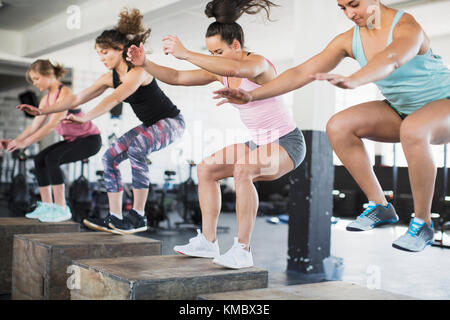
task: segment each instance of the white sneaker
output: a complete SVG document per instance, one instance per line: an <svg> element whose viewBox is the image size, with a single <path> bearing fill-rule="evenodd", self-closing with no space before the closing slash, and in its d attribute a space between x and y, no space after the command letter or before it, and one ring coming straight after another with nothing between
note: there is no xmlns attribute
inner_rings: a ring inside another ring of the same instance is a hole
<svg viewBox="0 0 450 320"><path fill-rule="evenodd" d="M209 258L215 258L220 256L218 241L212 242L208 241L203 235L199 229L197 229L198 236L190 239L187 245L180 246L176 246L172 249L176 252L185 255L194 257Z"/></svg>
<svg viewBox="0 0 450 320"><path fill-rule="evenodd" d="M253 267L253 262L252 255L250 251L245 250L245 244L238 243L238 238L234 238L234 244L230 250L223 255L219 256L220 257L214 259L213 262L214 263L221 266L233 269L237 269Z"/></svg>

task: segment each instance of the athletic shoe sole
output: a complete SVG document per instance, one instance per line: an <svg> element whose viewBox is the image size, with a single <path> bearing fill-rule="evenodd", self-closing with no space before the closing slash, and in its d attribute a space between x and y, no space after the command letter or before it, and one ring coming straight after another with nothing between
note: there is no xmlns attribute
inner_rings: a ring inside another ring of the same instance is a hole
<svg viewBox="0 0 450 320"><path fill-rule="evenodd" d="M246 268L250 268L254 266L253 265L241 266L240 267L228 265L224 263L216 262L218 261L213 261L214 264L231 269L237 270Z"/></svg>
<svg viewBox="0 0 450 320"><path fill-rule="evenodd" d="M30 219L39 219L39 215L35 216L33 216L25 215L25 218Z"/></svg>
<svg viewBox="0 0 450 320"><path fill-rule="evenodd" d="M218 257L218 255L212 256L208 253L201 253L203 252L193 254L188 252L185 252L177 250L174 249L174 251L180 254L192 257L204 258L213 259Z"/></svg>
<svg viewBox="0 0 450 320"><path fill-rule="evenodd" d="M83 224L90 229L97 231L106 232L114 234L118 234L120 235L121 233L115 230L110 229L105 227L99 226L90 222L87 220L83 220Z"/></svg>
<svg viewBox="0 0 450 320"><path fill-rule="evenodd" d="M135 229L126 230L122 230L117 228L113 225L110 223L107 225L112 229L124 235L129 235L141 232L147 231L148 229L148 227L147 226Z"/></svg>
<svg viewBox="0 0 450 320"><path fill-rule="evenodd" d="M402 251L411 252L420 252L424 250L425 250L425 248L432 245L434 243L432 242L427 242L427 243L423 249L421 250L413 250L399 246L399 245L393 243L392 246L394 248Z"/></svg>
<svg viewBox="0 0 450 320"><path fill-rule="evenodd" d="M375 228L376 227L389 224L393 224L399 221L398 219L392 219L384 221L383 221L373 224L370 229L362 229L355 227L347 226L346 229L348 231L360 232L365 231L369 231Z"/></svg>
<svg viewBox="0 0 450 320"><path fill-rule="evenodd" d="M66 221L71 219L72 217L72 215L71 214L55 219L48 220L44 218L46 217L39 218L39 222L50 223L54 222L53 223Z"/></svg>

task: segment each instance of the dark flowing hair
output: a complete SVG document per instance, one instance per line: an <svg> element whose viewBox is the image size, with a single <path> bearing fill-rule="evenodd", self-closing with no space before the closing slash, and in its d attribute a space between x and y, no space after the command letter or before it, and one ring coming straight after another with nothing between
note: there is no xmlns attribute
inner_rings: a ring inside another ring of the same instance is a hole
<svg viewBox="0 0 450 320"><path fill-rule="evenodd" d="M208 3L205 10L206 17L217 19L207 28L206 37L211 37L216 35L220 35L223 41L230 45L237 39L243 48L244 46L245 39L242 27L236 22L244 13L254 15L264 10L269 21L270 21L270 13L271 7L279 6L268 0L213 0Z"/></svg>
<svg viewBox="0 0 450 320"><path fill-rule="evenodd" d="M115 50L122 50L122 56L131 69L134 65L126 60L128 48L134 45L139 46L141 42L144 43L150 35L152 29L146 28L143 24L143 17L138 9L131 9L123 8L119 16L119 21L117 25L114 29L106 30L101 35L96 38L96 45L103 49L107 49L111 48Z"/></svg>

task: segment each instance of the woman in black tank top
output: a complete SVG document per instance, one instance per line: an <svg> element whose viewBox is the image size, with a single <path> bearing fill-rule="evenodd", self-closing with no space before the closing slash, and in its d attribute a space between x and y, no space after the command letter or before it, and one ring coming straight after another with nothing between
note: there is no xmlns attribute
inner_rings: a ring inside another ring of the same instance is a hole
<svg viewBox="0 0 450 320"><path fill-rule="evenodd" d="M117 26L113 29L104 31L96 40L96 50L101 61L110 71L99 78L93 85L76 95L71 96L43 111L28 110L39 114L56 112L74 108L99 96L109 88L114 88L113 92L102 100L97 106L84 116L69 114L64 121L81 124L104 114L123 101L130 104L133 111L142 124L123 135L105 153L103 157L105 183L108 194L110 213L105 219L84 219L84 224L90 228L113 233L128 234L147 230L147 225L144 209L147 198L149 185L148 169L146 158L149 153L161 150L181 137L185 128L183 117L177 108L159 87L155 78L140 67L136 67L125 60L128 48L132 45L146 41L150 34L150 29L145 28L142 23L143 17L137 9L123 9L120 14L120 19ZM120 163L126 159L130 160L132 171L133 199L133 208L126 217L122 217L122 197L123 189L118 167Z"/></svg>

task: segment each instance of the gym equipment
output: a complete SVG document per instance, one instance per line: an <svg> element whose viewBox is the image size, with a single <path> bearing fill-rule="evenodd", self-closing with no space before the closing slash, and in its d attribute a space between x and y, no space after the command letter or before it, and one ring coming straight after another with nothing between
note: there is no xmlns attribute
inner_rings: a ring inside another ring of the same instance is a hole
<svg viewBox="0 0 450 320"><path fill-rule="evenodd" d="M13 258L13 243L15 235L24 234L60 233L73 232L80 232L80 224L69 221L53 223L42 223L36 219L28 219L24 217L6 217L4 218L0 218L0 295L11 293L12 260ZM35 264L32 262L27 260L27 263Z"/></svg>
<svg viewBox="0 0 450 320"><path fill-rule="evenodd" d="M70 299L69 287L74 284L68 280L68 268L74 259L93 259L127 257L161 255L161 241L130 235L122 237L106 233L94 232L75 232L77 233L35 234L26 234L16 235L14 241L14 254L12 270L12 299L66 300Z"/></svg>
<svg viewBox="0 0 450 320"><path fill-rule="evenodd" d="M18 174L11 177L11 183L9 191L8 207L10 211L13 215L23 215L29 211L31 203L31 198L29 190L29 186L27 182L27 178L26 161L32 157L27 156L25 150L17 150L12 153L12 156L14 160L13 164L12 175L15 171L17 165L18 167Z"/></svg>
<svg viewBox="0 0 450 320"><path fill-rule="evenodd" d="M189 178L178 186L177 201L177 212L179 213L183 220L182 222L177 222L176 225L179 229L182 225L185 227L190 227L196 229L201 225L202 218L201 213L200 205L199 204L198 187L192 178L192 170L196 165L192 160L188 160L187 162L189 166Z"/></svg>
<svg viewBox="0 0 450 320"><path fill-rule="evenodd" d="M145 207L145 211L149 227L158 229L162 229L171 230L171 225L169 217L167 214L165 199L171 185L170 182L174 180L172 177L177 173L173 171L165 171L165 181L161 190L154 189L154 185L150 184L149 193ZM167 228L163 228L158 225L163 221L167 221ZM157 194L161 195L158 198Z"/></svg>
<svg viewBox="0 0 450 320"><path fill-rule="evenodd" d="M143 255L132 257L123 257L111 259L91 259L85 260L73 259L73 265L81 271L79 290L71 289L71 300L101 300L194 300L199 295L233 290L241 290L263 288L268 288L268 271L255 267L231 271L224 268L219 268L211 263L211 259L189 259L180 255L156 256Z"/></svg>
<svg viewBox="0 0 450 320"><path fill-rule="evenodd" d="M99 218L105 218L109 213L109 204L108 199L107 192L104 181L104 172L105 171L101 170L96 171L97 181L93 186L92 197L92 204L93 216Z"/></svg>
<svg viewBox="0 0 450 320"><path fill-rule="evenodd" d="M439 211L440 213L438 219L436 219L435 228L436 231L440 232L440 238L434 241L433 246L450 249L450 244L445 244L444 241L445 232L450 230L450 199L447 195L448 185L448 170L447 165L448 149L448 145L444 145L444 154L443 175L443 179L442 183L443 185L442 196L439 197Z"/></svg>
<svg viewBox="0 0 450 320"><path fill-rule="evenodd" d="M18 95L18 97L20 101L21 104L25 104L37 107L39 106L39 101L36 95L33 91L29 90ZM29 118L34 118L34 116L27 113L28 112L23 111L26 117Z"/></svg>
<svg viewBox="0 0 450 320"><path fill-rule="evenodd" d="M69 191L69 202L73 216L72 219L77 222L81 222L85 218L92 216L92 207L93 199L88 179L84 175L84 167L89 164L89 159L84 159L79 162L81 162L81 173L79 177L71 184Z"/></svg>

